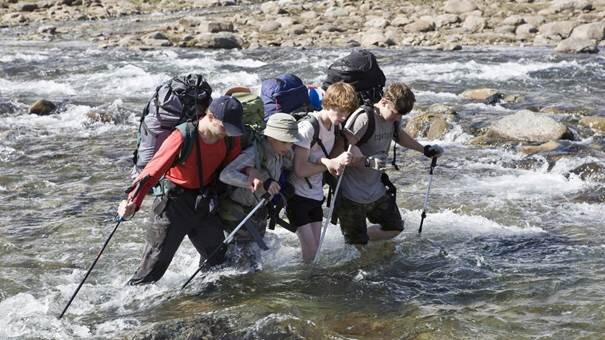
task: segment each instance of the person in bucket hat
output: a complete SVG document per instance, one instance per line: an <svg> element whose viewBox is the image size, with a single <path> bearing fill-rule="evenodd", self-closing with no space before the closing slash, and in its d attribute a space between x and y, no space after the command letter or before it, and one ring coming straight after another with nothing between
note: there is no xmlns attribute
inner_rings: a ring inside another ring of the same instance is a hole
<svg viewBox="0 0 605 340"><path fill-rule="evenodd" d="M240 155L222 170L219 179L231 187L226 196L221 198L219 206L219 213L226 231L230 232L258 203L261 197L267 193L276 200L281 199L281 193L286 181L280 182L284 169L291 169L293 153L292 145L300 140L297 121L293 116L283 113L275 113L269 119L262 133L251 132L252 136L247 136L251 141L250 146L244 149ZM262 240L267 226L268 209L266 206L259 209L236 235L234 244L228 252L229 256L235 264L257 270L261 269L259 248L266 248ZM261 240L256 239L260 236Z"/></svg>

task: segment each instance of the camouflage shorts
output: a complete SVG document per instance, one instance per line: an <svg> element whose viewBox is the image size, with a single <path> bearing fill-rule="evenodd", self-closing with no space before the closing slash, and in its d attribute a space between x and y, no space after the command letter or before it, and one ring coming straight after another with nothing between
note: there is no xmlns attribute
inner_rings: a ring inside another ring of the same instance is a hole
<svg viewBox="0 0 605 340"><path fill-rule="evenodd" d="M386 194L374 202L365 204L354 202L343 197L339 198L338 208L338 215L342 232L345 238L346 243L351 244L367 244L368 240L366 217L372 223L379 224L383 230L390 231L402 231L404 223L394 198L390 194Z"/></svg>

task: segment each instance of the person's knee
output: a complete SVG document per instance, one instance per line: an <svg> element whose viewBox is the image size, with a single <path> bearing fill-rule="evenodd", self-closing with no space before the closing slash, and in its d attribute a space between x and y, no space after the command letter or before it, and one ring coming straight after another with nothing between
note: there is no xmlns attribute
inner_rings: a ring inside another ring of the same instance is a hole
<svg viewBox="0 0 605 340"><path fill-rule="evenodd" d="M137 271L133 276L128 282L127 285L138 285L149 284L154 283L161 279L168 267L168 264L162 263L156 263L152 268L144 273Z"/></svg>

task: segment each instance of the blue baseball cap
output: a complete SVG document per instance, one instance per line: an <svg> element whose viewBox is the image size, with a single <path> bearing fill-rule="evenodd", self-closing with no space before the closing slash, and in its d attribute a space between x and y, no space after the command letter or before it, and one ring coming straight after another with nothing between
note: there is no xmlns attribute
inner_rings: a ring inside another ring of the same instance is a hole
<svg viewBox="0 0 605 340"><path fill-rule="evenodd" d="M213 100L209 107L209 111L212 112L215 117L223 122L223 125L228 136L241 136L244 132L244 127L242 119L243 117L243 106L236 98L229 96L222 96Z"/></svg>

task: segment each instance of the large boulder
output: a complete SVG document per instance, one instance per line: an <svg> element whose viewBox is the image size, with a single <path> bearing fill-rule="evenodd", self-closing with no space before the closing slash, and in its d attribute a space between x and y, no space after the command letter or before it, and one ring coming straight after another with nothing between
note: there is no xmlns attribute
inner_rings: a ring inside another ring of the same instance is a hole
<svg viewBox="0 0 605 340"><path fill-rule="evenodd" d="M192 40L195 47L203 48L218 49L229 49L238 48L238 49L242 47L242 42L240 38L236 35L232 33L226 32L220 32L216 33L203 33L198 35Z"/></svg>
<svg viewBox="0 0 605 340"><path fill-rule="evenodd" d="M470 15L469 17L468 15L462 25L464 31L471 33L479 32L483 30L487 25L487 21L485 18L478 16Z"/></svg>
<svg viewBox="0 0 605 340"><path fill-rule="evenodd" d="M331 7L327 8L324 15L327 17L346 17L350 15L349 11L345 8L334 6L335 7Z"/></svg>
<svg viewBox="0 0 605 340"><path fill-rule="evenodd" d="M233 24L229 22L206 21L199 24L200 30L201 32L206 33L229 32L233 32L234 30Z"/></svg>
<svg viewBox="0 0 605 340"><path fill-rule="evenodd" d="M531 24L523 24L516 27L515 33L517 38L525 40L532 36L534 34L538 32L537 28Z"/></svg>
<svg viewBox="0 0 605 340"><path fill-rule="evenodd" d="M436 28L439 28L459 23L461 20L459 16L454 14L444 14L436 17L434 21L435 23Z"/></svg>
<svg viewBox="0 0 605 340"><path fill-rule="evenodd" d="M261 4L260 8L263 13L268 15L283 14L287 13L278 2L274 1L270 1Z"/></svg>
<svg viewBox="0 0 605 340"><path fill-rule="evenodd" d="M574 28L571 34L571 38L591 40L595 40L599 41L605 39L605 22L596 22L594 23L590 23L581 25Z"/></svg>
<svg viewBox="0 0 605 340"><path fill-rule="evenodd" d="M422 19L419 19L410 24L405 26L404 29L405 32L413 33L420 32L425 32L434 31L435 29L435 25L433 22Z"/></svg>
<svg viewBox="0 0 605 340"><path fill-rule="evenodd" d="M389 22L384 18L380 17L368 17L365 19L367 19L365 23L364 24L365 27L377 29L383 29L389 26Z"/></svg>
<svg viewBox="0 0 605 340"><path fill-rule="evenodd" d="M455 118L456 113L453 108L442 104L434 104L424 111L412 116L407 122L405 128L406 132L411 136L415 138L420 137L425 137L432 140L439 139L451 129L451 123Z"/></svg>
<svg viewBox="0 0 605 340"><path fill-rule="evenodd" d="M518 15L513 15L504 19L501 23L503 25L515 26L516 27L522 24L525 24L526 22L524 18L522 16Z"/></svg>
<svg viewBox="0 0 605 340"><path fill-rule="evenodd" d="M555 21L557 22L552 22L541 25L539 28L540 35L541 35L547 38L556 40L568 38L574 28L579 24L574 21Z"/></svg>
<svg viewBox="0 0 605 340"><path fill-rule="evenodd" d="M141 41L146 45L150 47L168 47L173 45L169 38L165 33L158 31L157 32L153 32L146 35L141 38Z"/></svg>
<svg viewBox="0 0 605 340"><path fill-rule="evenodd" d="M563 40L556 46L555 51L559 52L570 53L598 53L597 40L586 39L572 38L568 38Z"/></svg>
<svg viewBox="0 0 605 340"><path fill-rule="evenodd" d="M589 11L593 9L593 6L591 2L584 0L554 0L549 8L555 12L559 12L567 10L584 10Z"/></svg>
<svg viewBox="0 0 605 340"><path fill-rule="evenodd" d="M566 126L556 121L551 117L535 113L528 110L523 110L513 114L502 118L491 125L485 134L471 141L476 144L487 144L510 141L517 141L538 143L542 143L563 138L568 134L568 130Z"/></svg>
<svg viewBox="0 0 605 340"><path fill-rule="evenodd" d="M443 8L446 13L460 14L470 12L478 9L477 5L473 1L467 0L447 0Z"/></svg>
<svg viewBox="0 0 605 340"><path fill-rule="evenodd" d="M360 40L361 46L366 47L373 47L377 46L382 47L395 45L393 39L388 36L383 32L377 31L370 31L361 34Z"/></svg>
<svg viewBox="0 0 605 340"><path fill-rule="evenodd" d="M582 125L587 126L593 129L597 130L601 132L605 132L605 116L591 116L587 117L583 117L579 123Z"/></svg>
<svg viewBox="0 0 605 340"><path fill-rule="evenodd" d="M41 115L49 115L57 108L55 104L52 102L48 100L44 99L40 99L33 103L29 110L29 112L34 114Z"/></svg>

